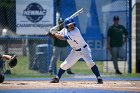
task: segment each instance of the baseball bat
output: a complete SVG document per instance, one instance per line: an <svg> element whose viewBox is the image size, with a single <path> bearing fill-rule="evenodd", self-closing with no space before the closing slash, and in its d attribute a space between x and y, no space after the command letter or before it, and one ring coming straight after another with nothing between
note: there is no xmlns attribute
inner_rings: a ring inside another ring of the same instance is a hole
<svg viewBox="0 0 140 93"><path fill-rule="evenodd" d="M84 10L84 8L82 8L76 12L69 17L72 18L72 19L81 14Z"/></svg>
<svg viewBox="0 0 140 93"><path fill-rule="evenodd" d="M77 11L70 16L71 19L72 17L72 19L78 16L82 13L83 13L84 9L85 8L81 8L81 9ZM60 26L64 25L64 22L60 24L53 27L54 29L52 29L49 31L52 32L51 30L54 30L55 29L55 30L59 28Z"/></svg>

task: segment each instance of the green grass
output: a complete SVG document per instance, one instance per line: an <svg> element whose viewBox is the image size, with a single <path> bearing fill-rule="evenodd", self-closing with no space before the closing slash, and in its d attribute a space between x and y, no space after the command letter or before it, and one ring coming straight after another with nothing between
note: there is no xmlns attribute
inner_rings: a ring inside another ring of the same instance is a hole
<svg viewBox="0 0 140 93"><path fill-rule="evenodd" d="M39 78L43 78L50 77L50 75L48 74L43 74L38 71L30 70L29 71L28 65L28 61L27 57L18 57L18 62L17 66L12 69L11 68L12 74L13 75L8 75L8 77L19 77L17 78L24 77ZM71 68L74 73L79 74L86 75L90 75L92 74L91 70L90 70L85 62L79 61ZM136 77L140 77L140 74L130 74L116 75L112 73L109 73L103 72L103 62L96 62L96 64L98 67L100 72L105 75L108 74L106 75L110 74L111 76L108 77L118 77L123 78ZM57 66L59 69L59 67L62 62L58 62ZM64 75L64 77L69 77L66 75ZM53 77L52 75L51 77Z"/></svg>
<svg viewBox="0 0 140 93"><path fill-rule="evenodd" d="M92 74L91 69L89 69L89 68L86 63L87 62L79 61L75 64L73 64L75 65L71 68L74 73L79 74L86 74L84 75ZM96 64L99 68L99 71L102 72L103 72L103 63L101 62L96 62ZM58 62L58 66L59 66L61 62Z"/></svg>
<svg viewBox="0 0 140 93"><path fill-rule="evenodd" d="M29 70L28 62L27 57L18 57L18 63L12 70L11 68L12 73L11 77L46 77L46 75L44 74L42 74L37 71L33 70Z"/></svg>
<svg viewBox="0 0 140 93"><path fill-rule="evenodd" d="M48 74L43 74L38 71L33 70L29 70L28 64L28 60L27 57L18 57L18 62L17 66L12 69L11 68L12 73L13 74L8 77L33 77L35 78L38 77L36 78L41 77L50 77L50 75ZM74 73L79 74L86 74L84 75L92 74L91 70L90 70L85 62L78 61L75 65L71 68ZM102 62L97 63L97 66L99 66L99 70L102 72L103 65ZM61 66L59 65L63 62L58 62L57 67L58 68ZM65 77L67 77L66 75Z"/></svg>

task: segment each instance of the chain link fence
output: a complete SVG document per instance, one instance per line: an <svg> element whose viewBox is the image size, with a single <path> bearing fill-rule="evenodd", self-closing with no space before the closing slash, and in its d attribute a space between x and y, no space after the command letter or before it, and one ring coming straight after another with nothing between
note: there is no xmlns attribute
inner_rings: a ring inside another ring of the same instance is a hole
<svg viewBox="0 0 140 93"><path fill-rule="evenodd" d="M0 53L3 54L15 53L18 57L19 63L20 65L16 68L14 69L22 69L22 66L25 66L23 70L27 69L30 70L39 70L40 73L47 73L48 70L47 66L48 67L51 55L52 47L52 40L50 39L44 35L20 35L20 36L16 34L16 0L0 0ZM129 22L127 21L129 14L128 16L129 10L129 0L106 0L108 1L104 0L103 2L106 2L105 5L101 2L103 1L101 0L94 2L96 6L97 15L93 14L96 18L98 21L98 27L93 21L94 26L92 27L91 28L91 23L93 23L89 20L87 20L90 27L90 28L94 29L94 27L98 28L99 27L102 36L104 37L102 41L103 41L102 48L106 48L106 39L106 31L110 24L111 26L112 22L112 19L115 14L120 15L121 21L126 27L129 31L129 25L128 27ZM61 5L63 6L64 2L63 4L62 0L53 0L56 1L60 1L61 3L59 4L60 12L61 13L65 12L66 11L61 11ZM88 18L90 18L90 16L91 15L87 14ZM65 14L60 15L63 16L65 19ZM93 31L89 33L91 37L91 35ZM102 53L103 55L106 51L103 53ZM88 31L88 28L84 28L87 29ZM89 45L93 46L92 44ZM78 2L78 0L77 1L74 2ZM102 5L102 7L99 6ZM88 0L91 1L93 0ZM118 6L119 3L119 8ZM24 65L22 64L25 63Z"/></svg>

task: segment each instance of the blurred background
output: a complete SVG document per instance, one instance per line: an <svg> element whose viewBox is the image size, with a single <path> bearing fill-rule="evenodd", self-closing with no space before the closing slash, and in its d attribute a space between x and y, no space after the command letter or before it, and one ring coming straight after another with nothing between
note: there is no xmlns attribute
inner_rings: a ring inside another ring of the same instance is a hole
<svg viewBox="0 0 140 93"><path fill-rule="evenodd" d="M71 15L75 12L84 7L84 12L80 15L74 19L76 23L76 26L80 28L82 34L86 41L90 46L92 53L93 58L99 67L100 71L105 74L113 74L114 70L110 54L107 49L107 31L109 27L113 24L113 17L117 15L120 19L120 24L124 25L129 33L129 37L127 42L124 46L126 58L119 60L120 69L124 74L131 73L140 73L140 67L139 69L140 63L140 44L138 41L139 35L140 12L138 11L140 8L140 4L139 0L81 0L66 0L0 0L0 53L3 54L15 53L18 57L18 63L16 67L11 69L6 65L4 65L4 70L11 70L12 75L23 76L23 75L28 76L36 76L43 75L48 73L48 68L52 54L52 39L49 38L44 34L49 31L49 29L57 24L59 18L65 19ZM91 73L88 69L85 63L81 60L72 68L76 74L89 74ZM57 64L58 68L62 61ZM64 59L62 55L60 59ZM82 66L84 69L79 68Z"/></svg>

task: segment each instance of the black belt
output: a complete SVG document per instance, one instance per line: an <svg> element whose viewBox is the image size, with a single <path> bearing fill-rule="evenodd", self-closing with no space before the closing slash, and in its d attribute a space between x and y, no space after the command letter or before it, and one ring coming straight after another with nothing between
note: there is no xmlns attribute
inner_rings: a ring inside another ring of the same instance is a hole
<svg viewBox="0 0 140 93"><path fill-rule="evenodd" d="M81 48L77 49L74 51L81 51ZM87 44L86 44L82 47L85 48L87 47Z"/></svg>

